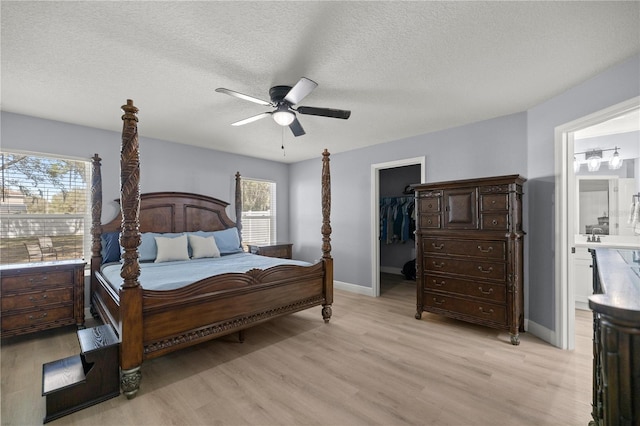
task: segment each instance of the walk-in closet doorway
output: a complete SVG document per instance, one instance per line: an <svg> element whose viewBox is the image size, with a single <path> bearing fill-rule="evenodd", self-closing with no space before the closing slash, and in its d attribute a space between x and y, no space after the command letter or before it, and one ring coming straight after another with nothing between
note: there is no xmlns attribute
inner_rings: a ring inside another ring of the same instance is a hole
<svg viewBox="0 0 640 426"><path fill-rule="evenodd" d="M374 297L379 297L381 292L381 273L390 273L402 278L401 271L404 263L415 258L415 241L413 237L413 230L407 222L402 220L402 216L410 215L408 209L410 201L413 197L413 192L406 194L408 185L426 182L425 157L416 157L371 165L371 180L372 184L371 193L371 206L372 240L371 244L372 282L372 292ZM384 216L390 210L395 213L396 224L395 228L387 221L391 218ZM387 203L394 203L390 208L381 209L381 205L383 201Z"/></svg>

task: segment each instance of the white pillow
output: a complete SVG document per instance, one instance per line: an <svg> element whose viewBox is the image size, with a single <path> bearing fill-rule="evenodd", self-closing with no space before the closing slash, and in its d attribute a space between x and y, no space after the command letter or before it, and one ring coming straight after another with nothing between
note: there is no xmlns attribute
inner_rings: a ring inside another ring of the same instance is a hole
<svg viewBox="0 0 640 426"><path fill-rule="evenodd" d="M173 238L162 237L156 236L155 239L157 247L157 255L154 262L156 263L172 261L189 260L187 238L186 234L179 237Z"/></svg>
<svg viewBox="0 0 640 426"><path fill-rule="evenodd" d="M188 234L189 245L191 246L193 259L202 258L220 257L220 252L216 244L215 240L213 236L205 237L200 236L191 234Z"/></svg>

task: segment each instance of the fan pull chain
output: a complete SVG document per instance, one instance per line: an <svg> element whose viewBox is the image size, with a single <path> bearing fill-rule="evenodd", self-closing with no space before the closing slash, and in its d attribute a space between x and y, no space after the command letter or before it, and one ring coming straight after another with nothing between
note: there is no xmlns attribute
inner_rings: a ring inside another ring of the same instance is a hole
<svg viewBox="0 0 640 426"><path fill-rule="evenodd" d="M282 126L281 129L282 129L281 138L281 148L283 153L283 157L286 157L286 153L284 145L284 126Z"/></svg>

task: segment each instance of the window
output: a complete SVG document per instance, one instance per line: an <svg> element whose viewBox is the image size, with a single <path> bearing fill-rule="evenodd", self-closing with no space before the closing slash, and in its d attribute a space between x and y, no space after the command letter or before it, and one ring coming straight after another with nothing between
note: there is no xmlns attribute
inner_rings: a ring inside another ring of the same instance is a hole
<svg viewBox="0 0 640 426"><path fill-rule="evenodd" d="M90 196L90 181L91 166L89 161L13 152L1 151L0 196L0 263L5 264L83 258L87 259L90 255L90 227L91 223Z"/></svg>
<svg viewBox="0 0 640 426"><path fill-rule="evenodd" d="M242 181L242 239L244 244L268 244L276 241L276 186L275 182L245 178L243 176Z"/></svg>

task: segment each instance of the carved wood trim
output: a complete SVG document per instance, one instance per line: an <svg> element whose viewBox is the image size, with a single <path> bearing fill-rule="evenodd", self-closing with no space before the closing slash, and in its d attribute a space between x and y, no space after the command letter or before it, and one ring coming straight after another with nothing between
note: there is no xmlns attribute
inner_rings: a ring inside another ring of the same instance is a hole
<svg viewBox="0 0 640 426"><path fill-rule="evenodd" d="M139 187L140 183L139 152L139 147L137 125L138 119L136 115L139 110L133 104L133 100L127 100L127 104L121 107L125 114L122 116L123 124L121 158L121 207L122 219L120 243L124 250L122 256L123 260L121 275L124 280L123 288L134 288L140 285L138 279L140 272L138 257L138 247L141 242L139 227L140 194Z"/></svg>
<svg viewBox="0 0 640 426"><path fill-rule="evenodd" d="M215 336L223 334L228 334L233 331L246 328L250 325L264 320L316 306L324 301L324 298L317 296L273 309L239 318L234 319L209 326L173 337L169 339L155 342L145 345L144 352L146 358L153 357L155 352L162 351L179 345L188 344L193 341L206 340L208 336Z"/></svg>
<svg viewBox="0 0 640 426"><path fill-rule="evenodd" d="M331 234L332 230L330 222L331 202L331 190L329 157L330 155L329 151L325 149L322 155L322 178L321 182L322 188L321 187L322 199L322 215L323 219L321 231L323 244L322 245L322 251L323 253L322 258L327 259L331 259Z"/></svg>
<svg viewBox="0 0 640 426"><path fill-rule="evenodd" d="M239 170L235 176L236 180L235 189L235 203L236 225L238 231L241 247L242 245L242 199L243 199L242 195L242 191L241 176Z"/></svg>

